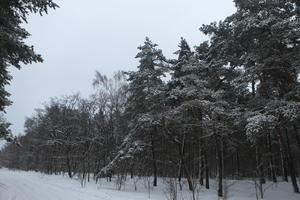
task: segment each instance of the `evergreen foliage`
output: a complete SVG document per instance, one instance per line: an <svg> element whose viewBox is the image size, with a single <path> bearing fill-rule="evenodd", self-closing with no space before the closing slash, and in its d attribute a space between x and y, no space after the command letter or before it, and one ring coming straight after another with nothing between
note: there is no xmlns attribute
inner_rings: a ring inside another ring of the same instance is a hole
<svg viewBox="0 0 300 200"><path fill-rule="evenodd" d="M23 42L31 35L20 25L23 23L27 23L27 18L30 13L39 13L41 16L43 13L47 13L49 8L53 8L54 9L58 7L52 0L1 0L0 5L0 112L4 111L5 107L11 104L11 102L8 98L10 94L6 90L5 86L9 84L12 77L9 73L9 67L15 67L20 69L22 64L30 64L33 62L43 62L41 55L35 53L33 47L28 45ZM2 138L9 137L5 134L10 130L2 130L1 133ZM2 127L9 127L7 123L1 124Z"/></svg>

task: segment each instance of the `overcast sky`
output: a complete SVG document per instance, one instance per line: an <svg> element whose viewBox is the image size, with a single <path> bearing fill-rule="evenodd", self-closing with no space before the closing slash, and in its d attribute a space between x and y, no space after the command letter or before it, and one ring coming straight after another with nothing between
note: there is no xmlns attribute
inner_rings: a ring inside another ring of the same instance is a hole
<svg viewBox="0 0 300 200"><path fill-rule="evenodd" d="M21 70L12 70L13 79L7 88L10 93L13 105L7 108L7 119L13 124L11 128L15 135L22 134L25 118L33 114L35 108L41 108L43 103L48 101L50 97L55 97L79 92L84 96L88 96L92 91L92 82L96 69L103 74L111 75L118 70L135 70L137 62L134 58L137 52L137 47L143 43L145 37L149 36L152 41L157 43L167 57L173 57L172 53L176 51L181 37L185 37L192 47L207 39L198 31L200 25L221 20L235 11L233 0L85 0L56 0L60 8L42 17L37 15L30 17L29 23L23 26L33 35L27 40L28 44L34 45L36 52L42 54L45 61L41 63L24 66Z"/></svg>

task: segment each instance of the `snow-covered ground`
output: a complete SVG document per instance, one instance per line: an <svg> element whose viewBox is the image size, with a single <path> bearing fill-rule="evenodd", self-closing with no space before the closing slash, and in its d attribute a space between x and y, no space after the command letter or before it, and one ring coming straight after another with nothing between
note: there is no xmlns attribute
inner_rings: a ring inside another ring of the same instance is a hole
<svg viewBox="0 0 300 200"><path fill-rule="evenodd" d="M108 183L103 180L98 185L93 182L87 183L85 187L81 187L80 180L72 179L58 175L46 175L34 172L12 171L5 169L0 169L0 200L145 200L149 199L158 200L168 200L167 189L166 190L167 184L163 179L160 178L159 185L156 189L151 188L149 195L148 183L147 179L140 179L137 183L137 190L135 192L133 180L128 181L125 186L123 186L121 190L117 190L115 182ZM228 182L229 187L228 194L228 199L237 200L256 200L254 187L251 181L235 181L233 182ZM291 184L280 183L275 185L271 184L266 185L265 199L270 200L300 200L300 195L292 193ZM201 189L197 195L201 200L217 200L216 189L213 185L211 190ZM178 200L190 200L189 192L186 190L178 191Z"/></svg>

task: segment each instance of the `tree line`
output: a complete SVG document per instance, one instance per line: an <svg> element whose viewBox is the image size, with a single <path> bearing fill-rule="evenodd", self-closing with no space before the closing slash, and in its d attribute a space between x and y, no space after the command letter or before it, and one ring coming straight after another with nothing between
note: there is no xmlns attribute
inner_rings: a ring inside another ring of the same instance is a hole
<svg viewBox="0 0 300 200"><path fill-rule="evenodd" d="M26 119L24 136L19 137L20 148L14 144L8 145L1 153L1 162L5 167L27 170L35 170L50 174L67 173L71 179L75 174L85 180L116 176L122 177L153 176L153 186L157 186L157 177L176 177L181 186L183 178L187 180L188 188L193 192L197 183L208 189L211 187L210 178L216 178L218 182L218 196L224 196L223 180L227 178L234 179L253 178L258 180L258 189L262 191L267 180L291 182L294 192L299 193L298 183L300 168L300 87L299 82L300 56L300 9L298 1L253 1L235 0L237 11L222 21L201 26L200 31L209 36L209 40L201 43L193 48L182 38L175 53L178 58L172 59L166 58L156 44L147 37L136 57L139 61L136 71L118 72L111 78L97 72L93 81L94 93L88 98L82 98L79 94L53 99L43 109L37 109L34 116Z"/></svg>

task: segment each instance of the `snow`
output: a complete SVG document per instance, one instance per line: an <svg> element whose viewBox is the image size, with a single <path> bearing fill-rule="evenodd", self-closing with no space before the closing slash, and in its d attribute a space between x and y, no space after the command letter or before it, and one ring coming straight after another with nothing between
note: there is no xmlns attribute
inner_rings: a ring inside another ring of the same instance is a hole
<svg viewBox="0 0 300 200"><path fill-rule="evenodd" d="M103 179L100 183L96 184L93 182L87 183L85 187L81 187L80 181L75 179L70 179L61 175L45 175L40 173L34 172L13 171L5 169L0 169L0 200L145 200L149 199L158 200L167 200L167 189L166 181L159 179L159 186L153 190L152 186L149 193L148 184L149 178L140 179L137 183L137 192L134 188L134 182L138 179L131 179L118 191L115 182L107 182ZM252 200L256 199L252 181L248 181L228 181L226 185L229 187L228 194L228 199L237 200ZM300 195L293 193L290 183L280 183L275 185L268 182L265 187L267 188L265 194L266 200L300 200ZM214 200L218 199L216 193L216 186L212 185L212 190L201 189L196 196L203 200ZM179 191L178 189L178 199L190 200L189 192L187 190Z"/></svg>

